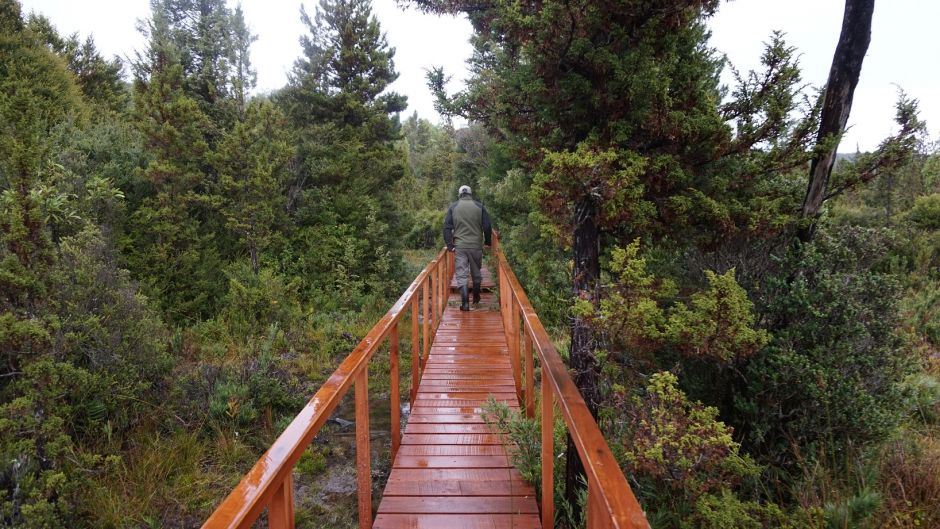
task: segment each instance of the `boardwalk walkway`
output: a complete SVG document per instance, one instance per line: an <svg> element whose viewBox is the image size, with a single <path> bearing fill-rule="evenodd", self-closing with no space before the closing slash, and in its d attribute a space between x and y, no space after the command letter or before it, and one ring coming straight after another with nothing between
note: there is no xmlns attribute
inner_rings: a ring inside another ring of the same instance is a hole
<svg viewBox="0 0 940 529"><path fill-rule="evenodd" d="M492 433L481 417L481 407L490 395L514 409L519 408L502 321L494 295L485 292L479 310L459 312L459 295L452 295L434 339L417 394L373 527L380 529L421 528L476 529L533 529L541 527L534 488L525 482L511 463L500 438ZM482 284L484 288L493 286L488 271Z"/></svg>
<svg viewBox="0 0 940 529"><path fill-rule="evenodd" d="M554 526L554 502L549 493L538 507L533 489L512 465L502 438L494 433L482 419L480 410L490 396L516 409L524 404L526 417L540 417L540 489L553 491L556 453L553 440L556 418L563 421L585 471L587 487L586 523L587 529L650 529L646 517L568 371L504 255L495 232L490 263L496 267L500 293L496 299L492 274L483 272L483 301L477 311L461 312L453 280L454 254L443 248L361 340L206 521L202 529L250 529L265 512L270 529L294 529L295 466L346 394L355 393L356 476L359 529L535 529ZM389 364L392 467L377 514L373 517L368 364L387 343ZM411 331L411 411L403 435L400 429L400 336Z"/></svg>

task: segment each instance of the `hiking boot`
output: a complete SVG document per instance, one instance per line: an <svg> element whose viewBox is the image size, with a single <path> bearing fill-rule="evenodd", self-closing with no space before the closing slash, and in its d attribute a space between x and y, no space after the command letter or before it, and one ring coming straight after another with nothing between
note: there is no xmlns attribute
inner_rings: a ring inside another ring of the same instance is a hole
<svg viewBox="0 0 940 529"><path fill-rule="evenodd" d="M469 298L467 286L464 285L460 287L461 298L461 302L460 311L470 311L469 302Z"/></svg>

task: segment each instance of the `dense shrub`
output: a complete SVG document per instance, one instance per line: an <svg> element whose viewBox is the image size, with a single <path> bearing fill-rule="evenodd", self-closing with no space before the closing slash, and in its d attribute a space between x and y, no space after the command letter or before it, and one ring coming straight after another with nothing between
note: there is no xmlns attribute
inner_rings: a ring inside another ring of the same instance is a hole
<svg viewBox="0 0 940 529"><path fill-rule="evenodd" d="M745 445L763 461L791 470L802 457L811 457L821 449L838 454L851 445L859 446L885 438L903 418L905 408L900 383L913 369L913 360L898 335L899 314L897 309L900 291L897 279L883 269L891 247L883 229L843 228L819 233L815 242L803 248L797 257L785 263L777 277L770 279L758 294L763 322L774 333L771 342L745 366L745 388L737 395L735 425L743 434Z"/></svg>

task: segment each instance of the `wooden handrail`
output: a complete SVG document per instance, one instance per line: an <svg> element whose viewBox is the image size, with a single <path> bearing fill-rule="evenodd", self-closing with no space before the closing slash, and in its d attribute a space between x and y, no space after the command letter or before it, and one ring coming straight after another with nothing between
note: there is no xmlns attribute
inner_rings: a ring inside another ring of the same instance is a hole
<svg viewBox="0 0 940 529"><path fill-rule="evenodd" d="M398 351L399 323L408 311L411 315L412 355L423 354L421 361L414 360L411 368L420 371L428 354L432 337L444 308L454 267L452 254L443 249L419 274L390 310L380 319L304 407L283 432L203 525L204 529L248 529L267 507L270 529L292 529L294 525L292 471L298 460L352 385L356 384L356 438L357 474L360 529L371 528L371 479L369 439L367 369L369 362L388 337L390 342L391 400L393 422L397 422L398 392ZM418 348L418 323L419 305L423 306L423 326L422 349ZM392 425L392 456L393 460L399 444L397 423ZM413 385L421 378L417 371L412 376ZM417 392L414 386L410 394L412 402ZM429 318L435 322L429 328Z"/></svg>
<svg viewBox="0 0 940 529"><path fill-rule="evenodd" d="M534 367L533 350L538 356L541 366L542 417L541 421L542 455L542 528L554 527L553 480L552 415L556 402L586 472L588 484L587 525L588 529L602 528L649 528L649 524L626 479L575 384L511 268L501 248L498 235L493 233L493 252L498 264L500 305L514 369L517 388L524 388L522 401L529 416L534 415ZM525 347L525 381L516 367L520 357L520 317Z"/></svg>

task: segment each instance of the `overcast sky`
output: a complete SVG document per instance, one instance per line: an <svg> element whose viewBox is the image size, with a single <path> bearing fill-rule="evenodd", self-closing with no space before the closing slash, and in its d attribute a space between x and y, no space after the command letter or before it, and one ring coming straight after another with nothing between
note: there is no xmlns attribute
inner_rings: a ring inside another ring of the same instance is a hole
<svg viewBox="0 0 940 529"><path fill-rule="evenodd" d="M940 19L940 0L880 0L876 3L872 42L864 64L849 123L851 127L839 151L870 150L894 130L893 117L898 86L920 101L921 115L929 125L932 139L936 139L940 124L940 69L936 68L940 51L937 23ZM757 66L763 44L774 29L785 31L788 43L799 48L805 81L819 86L825 82L840 29L844 2L838 0L733 0L723 2L718 15L711 22L713 46L725 53L736 67L743 71ZM390 43L397 51L395 59L400 78L391 88L408 96L409 110L434 121L438 120L423 75L428 66L443 66L454 79L449 89L458 90L466 74L463 61L471 54L469 22L462 18L436 17L399 9L393 0L374 0L374 11ZM107 55L131 56L145 44L136 27L136 22L149 16L149 0L22 0L24 12L35 11L46 14L63 34L93 35L99 48ZM299 0L242 0L247 22L258 38L252 49L252 60L258 71L258 91L269 91L283 86L294 59L301 53L298 38L305 30L299 19ZM317 1L306 0L307 12L314 12Z"/></svg>

